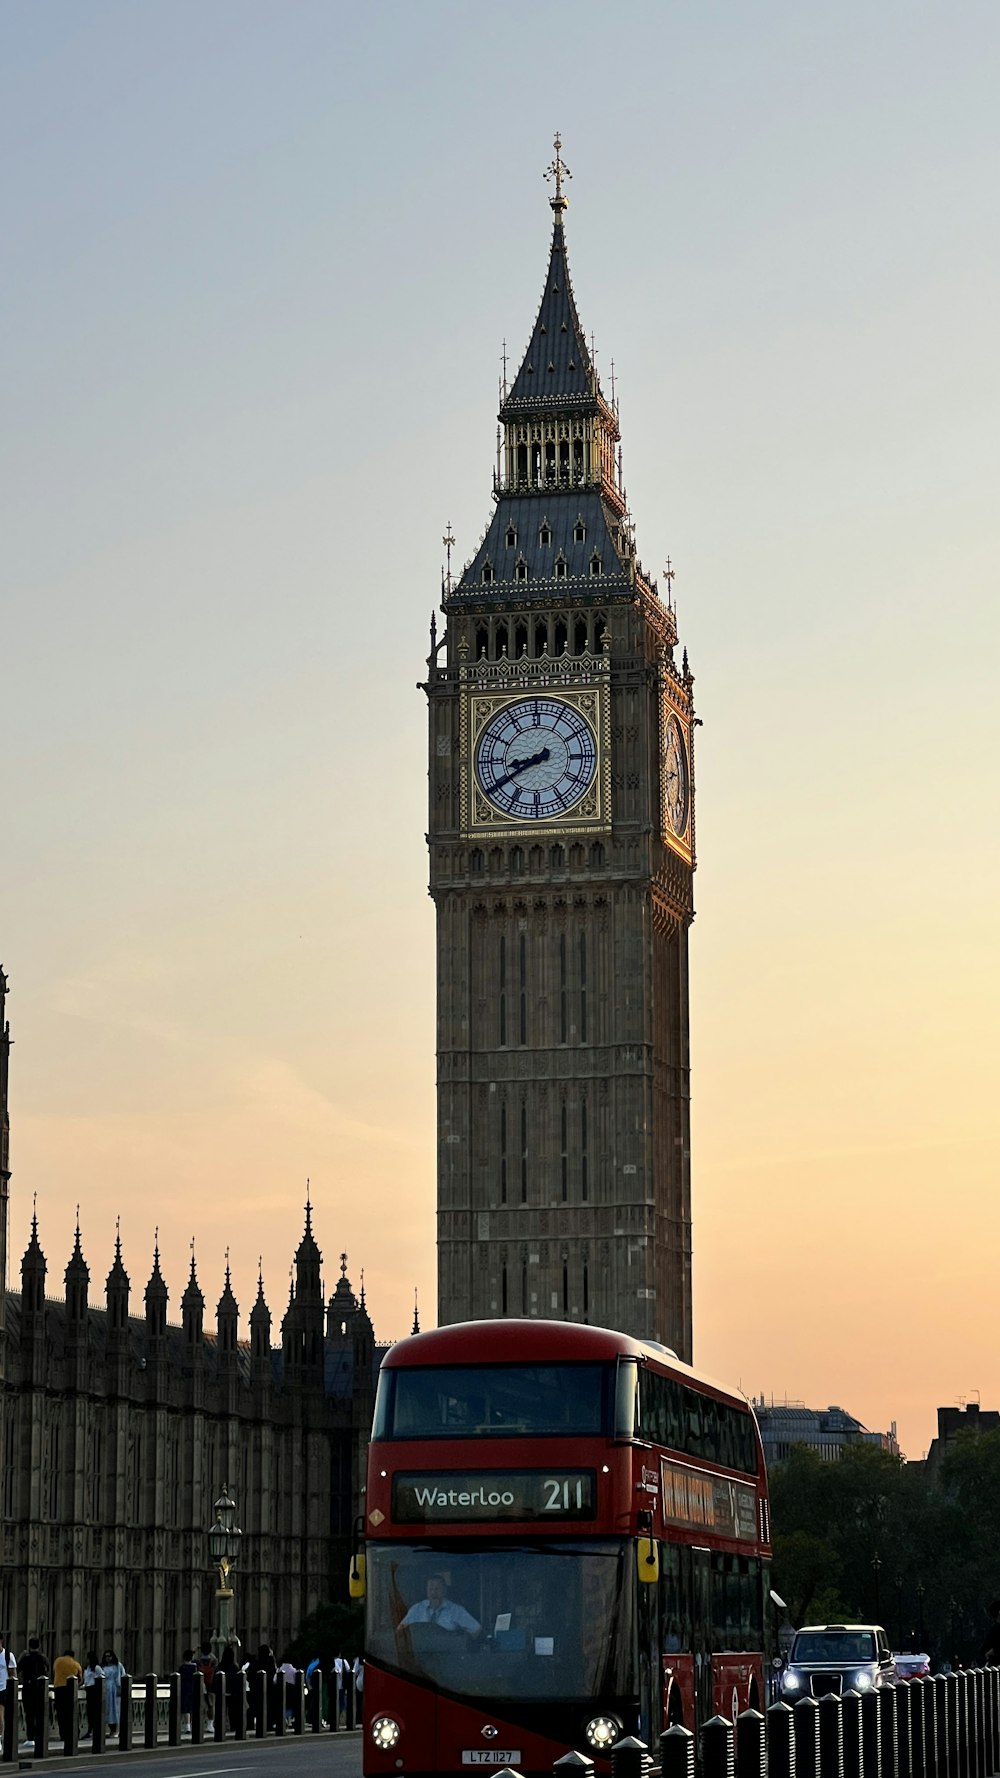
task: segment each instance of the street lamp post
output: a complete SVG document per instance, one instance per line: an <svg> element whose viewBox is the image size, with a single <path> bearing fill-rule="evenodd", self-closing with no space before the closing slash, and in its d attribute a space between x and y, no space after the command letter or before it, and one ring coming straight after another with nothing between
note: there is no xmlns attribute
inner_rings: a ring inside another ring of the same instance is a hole
<svg viewBox="0 0 1000 1778"><path fill-rule="evenodd" d="M879 1575L882 1564L880 1556L876 1553L872 1557L871 1562L874 1578L875 1616L876 1622L880 1621L880 1598Z"/></svg>
<svg viewBox="0 0 1000 1778"><path fill-rule="evenodd" d="M231 1572L236 1563L243 1533L236 1521L236 1505L230 1496L227 1483L214 1506L216 1518L208 1533L208 1547L211 1560L217 1569L218 1579L216 1590L216 1630L213 1639L213 1651L218 1662L227 1644L238 1645L233 1618L233 1589L231 1583Z"/></svg>

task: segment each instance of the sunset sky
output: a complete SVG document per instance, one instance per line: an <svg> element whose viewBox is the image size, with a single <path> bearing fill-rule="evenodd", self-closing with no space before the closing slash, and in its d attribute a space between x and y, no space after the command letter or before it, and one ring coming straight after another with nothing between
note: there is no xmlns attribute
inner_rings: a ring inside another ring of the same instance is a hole
<svg viewBox="0 0 1000 1778"><path fill-rule="evenodd" d="M692 954L695 1362L751 1392L842 1406L921 1456L940 1405L976 1395L1000 1408L996 1314L1000 1216L998 489L1000 485L1000 9L990 3L763 0L343 4L328 0L9 0L0 11L0 163L3 167L4 342L0 582L0 960L10 976L13 1282L36 1199L52 1294L61 1294L77 1202L94 1295L102 1296L118 1215L136 1302L142 1297L157 1226L176 1315L192 1239L209 1304L220 1295L227 1243L243 1318L253 1302L259 1254L272 1312L281 1316L309 1176L328 1292L344 1249L382 1338L434 1320L433 920L426 892L424 658L449 520L465 560L489 516L501 343L520 361L541 293L551 222L542 175L557 127L572 174L567 235L575 292L606 389L614 359L637 549L652 573L672 556L681 629L697 679L699 863Z"/></svg>

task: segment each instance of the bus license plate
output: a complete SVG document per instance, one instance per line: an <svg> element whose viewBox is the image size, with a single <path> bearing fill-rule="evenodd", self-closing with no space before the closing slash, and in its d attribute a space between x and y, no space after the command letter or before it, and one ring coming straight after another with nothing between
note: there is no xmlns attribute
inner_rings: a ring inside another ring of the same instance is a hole
<svg viewBox="0 0 1000 1778"><path fill-rule="evenodd" d="M491 1748L487 1749L464 1750L462 1756L462 1765L503 1766L511 1766L521 1763L521 1750L507 1750Z"/></svg>

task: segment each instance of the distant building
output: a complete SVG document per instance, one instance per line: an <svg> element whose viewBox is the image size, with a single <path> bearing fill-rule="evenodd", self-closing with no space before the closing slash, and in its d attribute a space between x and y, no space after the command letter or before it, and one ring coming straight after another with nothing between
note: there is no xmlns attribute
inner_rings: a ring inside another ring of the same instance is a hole
<svg viewBox="0 0 1000 1778"><path fill-rule="evenodd" d="M821 1410L811 1409L799 1402L767 1403L763 1395L753 1403L762 1437L766 1462L770 1466L787 1458L793 1445L804 1445L815 1451L825 1462L838 1462L847 1446L860 1443L874 1444L895 1456L900 1455L894 1420L888 1432L871 1432L857 1419L835 1404Z"/></svg>
<svg viewBox="0 0 1000 1778"><path fill-rule="evenodd" d="M938 1425L937 1437L931 1442L926 1459L927 1478L936 1482L939 1478L943 1458L959 1436L965 1434L976 1436L1000 1430L1000 1410L982 1410L980 1403L976 1401L952 1406L939 1407L937 1411Z"/></svg>

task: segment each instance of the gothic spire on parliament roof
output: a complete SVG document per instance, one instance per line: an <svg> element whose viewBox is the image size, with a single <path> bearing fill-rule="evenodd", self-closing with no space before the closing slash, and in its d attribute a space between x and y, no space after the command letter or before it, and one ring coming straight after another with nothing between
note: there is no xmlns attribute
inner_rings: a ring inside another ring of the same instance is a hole
<svg viewBox="0 0 1000 1778"><path fill-rule="evenodd" d="M158 1227L154 1236L154 1245L153 1268L145 1292L145 1299L147 1306L152 1302L162 1303L165 1307L168 1296L168 1290L162 1275L160 1267L160 1252L158 1242Z"/></svg>
<svg viewBox="0 0 1000 1778"><path fill-rule="evenodd" d="M271 1314L264 1295L262 1272L262 1263L259 1262L258 1275L258 1289L255 1301L250 1313L250 1320L251 1326L265 1326L270 1327L271 1319Z"/></svg>
<svg viewBox="0 0 1000 1778"><path fill-rule="evenodd" d="M65 1273L65 1280L68 1289L72 1282L79 1281L85 1284L89 1284L90 1272L82 1252L80 1223L79 1216L79 1206L77 1206L74 1245Z"/></svg>
<svg viewBox="0 0 1000 1778"><path fill-rule="evenodd" d="M190 1274L189 1279L181 1300L182 1311L189 1312L195 1310L203 1310L205 1300L197 1279L194 1243L192 1238L191 1249Z"/></svg>
<svg viewBox="0 0 1000 1778"><path fill-rule="evenodd" d="M222 1316L228 1314L234 1315L238 1314L238 1304L232 1288L229 1250L227 1247L224 1289L217 1305L217 1316Z"/></svg>
<svg viewBox="0 0 1000 1778"><path fill-rule="evenodd" d="M36 1276L44 1280L47 1269L47 1263L38 1238L37 1196L33 1203L33 1210L30 1239L22 1260L21 1271L23 1280L26 1276Z"/></svg>

